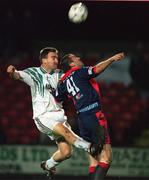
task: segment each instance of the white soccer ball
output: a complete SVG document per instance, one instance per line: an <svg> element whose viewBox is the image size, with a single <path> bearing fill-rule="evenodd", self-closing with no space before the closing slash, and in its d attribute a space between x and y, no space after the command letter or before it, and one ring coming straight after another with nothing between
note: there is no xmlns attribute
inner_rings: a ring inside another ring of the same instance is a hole
<svg viewBox="0 0 149 180"><path fill-rule="evenodd" d="M73 4L70 8L68 14L69 20L74 23L80 23L86 20L86 19L88 15L88 10L87 8L83 3L79 2L80 3Z"/></svg>

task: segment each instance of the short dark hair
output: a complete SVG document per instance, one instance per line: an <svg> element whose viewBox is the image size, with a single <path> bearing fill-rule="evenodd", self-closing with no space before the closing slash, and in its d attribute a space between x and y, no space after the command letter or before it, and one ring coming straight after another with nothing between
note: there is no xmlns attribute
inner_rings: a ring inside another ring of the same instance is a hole
<svg viewBox="0 0 149 180"><path fill-rule="evenodd" d="M46 47L40 50L40 52L39 59L41 63L43 58L47 58L49 52L59 53L58 52L58 50L56 48L52 47Z"/></svg>
<svg viewBox="0 0 149 180"><path fill-rule="evenodd" d="M60 62L61 67L64 72L69 71L67 70L71 69L70 64L72 62L70 56L70 54L68 54L64 55L61 59L61 64Z"/></svg>

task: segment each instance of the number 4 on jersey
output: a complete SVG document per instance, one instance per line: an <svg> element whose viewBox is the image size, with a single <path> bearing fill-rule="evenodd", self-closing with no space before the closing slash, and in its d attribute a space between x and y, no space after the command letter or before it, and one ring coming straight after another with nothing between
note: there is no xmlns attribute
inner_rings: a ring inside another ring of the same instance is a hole
<svg viewBox="0 0 149 180"><path fill-rule="evenodd" d="M67 85L67 89L68 93L72 94L72 96L75 96L79 91L79 89L75 84L73 80L73 77L69 77L71 78L67 79L66 83Z"/></svg>

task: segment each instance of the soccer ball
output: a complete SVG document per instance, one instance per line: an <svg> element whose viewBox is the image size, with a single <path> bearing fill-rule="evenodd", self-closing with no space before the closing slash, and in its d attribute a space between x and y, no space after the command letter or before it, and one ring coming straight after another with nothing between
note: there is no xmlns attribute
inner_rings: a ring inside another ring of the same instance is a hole
<svg viewBox="0 0 149 180"><path fill-rule="evenodd" d="M87 8L83 3L79 2L80 3L73 4L70 8L68 14L69 20L74 23L80 23L86 20L86 19L88 15L88 10Z"/></svg>

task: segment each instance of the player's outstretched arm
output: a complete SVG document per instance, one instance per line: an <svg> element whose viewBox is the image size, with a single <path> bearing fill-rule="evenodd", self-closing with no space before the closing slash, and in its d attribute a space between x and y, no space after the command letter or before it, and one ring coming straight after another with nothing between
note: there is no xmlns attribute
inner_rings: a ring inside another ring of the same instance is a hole
<svg viewBox="0 0 149 180"><path fill-rule="evenodd" d="M20 72L17 72L15 67L13 65L9 65L7 68L7 72L11 78L16 79L16 80L21 79L21 77L19 73Z"/></svg>
<svg viewBox="0 0 149 180"><path fill-rule="evenodd" d="M124 57L124 53L122 52L123 53L119 53L111 57L106 60L101 62L96 65L95 64L96 69L96 73L100 73L104 71L112 62L122 60Z"/></svg>

